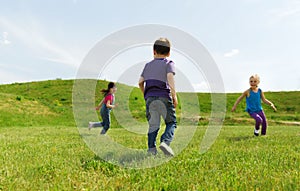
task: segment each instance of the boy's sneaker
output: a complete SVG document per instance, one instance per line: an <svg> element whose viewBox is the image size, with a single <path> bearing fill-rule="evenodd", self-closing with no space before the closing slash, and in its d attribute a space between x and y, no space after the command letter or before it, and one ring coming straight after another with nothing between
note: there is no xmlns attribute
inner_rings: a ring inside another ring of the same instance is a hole
<svg viewBox="0 0 300 191"><path fill-rule="evenodd" d="M165 155L170 156L174 156L174 153L170 146L168 146L165 142L161 142L160 146L159 147L163 152Z"/></svg>
<svg viewBox="0 0 300 191"><path fill-rule="evenodd" d="M259 130L256 130L255 128L254 133L255 136L259 136Z"/></svg>
<svg viewBox="0 0 300 191"><path fill-rule="evenodd" d="M157 151L156 147L152 147L154 148L149 148L147 152L149 156L150 155L157 155Z"/></svg>
<svg viewBox="0 0 300 191"><path fill-rule="evenodd" d="M93 124L94 123L90 122L89 121L88 130L91 130L93 128Z"/></svg>

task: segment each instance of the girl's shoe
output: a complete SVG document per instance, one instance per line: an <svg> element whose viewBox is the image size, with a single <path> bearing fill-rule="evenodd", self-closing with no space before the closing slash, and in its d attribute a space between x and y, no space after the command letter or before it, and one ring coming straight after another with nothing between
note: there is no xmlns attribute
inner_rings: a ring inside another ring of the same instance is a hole
<svg viewBox="0 0 300 191"><path fill-rule="evenodd" d="M254 133L255 136L259 136L259 130L256 130L255 128Z"/></svg>
<svg viewBox="0 0 300 191"><path fill-rule="evenodd" d="M102 135L106 134L106 129L105 131L104 127L100 133Z"/></svg>
<svg viewBox="0 0 300 191"><path fill-rule="evenodd" d="M93 124L94 123L90 122L89 121L88 130L91 130L93 128Z"/></svg>

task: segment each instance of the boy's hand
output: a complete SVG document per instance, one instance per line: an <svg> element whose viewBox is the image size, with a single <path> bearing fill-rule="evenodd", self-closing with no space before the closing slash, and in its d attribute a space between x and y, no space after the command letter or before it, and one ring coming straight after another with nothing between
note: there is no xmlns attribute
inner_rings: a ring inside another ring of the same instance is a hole
<svg viewBox="0 0 300 191"><path fill-rule="evenodd" d="M178 103L178 102L176 95L173 99L173 104L175 108L177 107Z"/></svg>
<svg viewBox="0 0 300 191"><path fill-rule="evenodd" d="M99 110L100 108L100 106L98 106L94 108L96 109L94 110Z"/></svg>

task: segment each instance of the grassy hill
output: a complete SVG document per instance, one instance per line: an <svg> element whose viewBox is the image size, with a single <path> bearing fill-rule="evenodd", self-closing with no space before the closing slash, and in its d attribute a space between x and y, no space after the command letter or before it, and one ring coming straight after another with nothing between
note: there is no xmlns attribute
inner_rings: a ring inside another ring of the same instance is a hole
<svg viewBox="0 0 300 191"><path fill-rule="evenodd" d="M7 104L0 104L0 126L25 126L66 125L74 125L74 119L72 115L72 87L73 81L53 80L55 81L48 81L24 83L18 83L7 85L0 85L0 92L1 102Z"/></svg>
<svg viewBox="0 0 300 191"><path fill-rule="evenodd" d="M72 108L72 96L73 80L51 80L47 81L23 83L18 83L0 86L0 126L43 126L60 125L73 126L75 125ZM278 109L276 113L267 105L263 106L270 123L293 122L300 122L300 92L265 92L267 98L274 102ZM124 91L131 91L129 98L129 106L132 116L138 120L145 121L145 109L143 97L139 89L126 86L118 83L118 91L116 95L117 100L124 95ZM232 105L240 94L232 93L227 95L227 112L225 120L225 124L232 125L242 122L247 124L253 122L244 111L245 106L245 102L241 102L235 114L230 112ZM211 109L211 95L207 93L200 93L196 96L198 97L200 109L197 106L192 113L195 121L201 124L207 124ZM96 87L95 100L98 103L101 98L100 90L106 87L107 82L99 80ZM187 93L178 93L179 97L188 97ZM181 108L179 104L178 111L179 120L180 120ZM113 122L113 127L118 127L117 122ZM185 110L192 110L193 103L190 103L191 107ZM190 101L185 99L185 103Z"/></svg>
<svg viewBox="0 0 300 191"><path fill-rule="evenodd" d="M46 81L23 83L17 83L6 85L0 85L0 127L11 126L51 126L56 125L73 126L75 125L72 107L72 98L73 80L51 80ZM270 124L272 123L300 122L300 92L265 92L266 97L276 104L279 112L273 112L269 106L263 105L265 111ZM122 101L122 96L127 91L131 91L128 100L129 108L132 116L139 121L145 121L145 109L143 97L139 89L130 87L122 84L118 84L118 91L116 95L117 100ZM185 103L190 107L184 110L191 111L191 120L200 124L207 124L210 115L211 107L211 95L207 93L199 93L196 98L199 100L199 107L195 105L191 93L191 100L184 99ZM230 112L232 105L240 94L235 93L227 94L227 112L224 124L231 125L240 124L241 122L246 124L253 123L246 112L244 112L245 102L241 102L235 114ZM99 90L106 87L107 82L103 81L98 81L96 87L95 102L99 102L102 97ZM179 93L178 97L189 97L188 93ZM181 113L181 105L179 105L177 113L180 121ZM119 127L118 123L113 119L112 127Z"/></svg>
<svg viewBox="0 0 300 191"><path fill-rule="evenodd" d="M267 136L253 137L253 122L244 111L245 103L241 103L236 113L227 112L224 126L211 148L204 154L200 153L200 146L207 129L206 125L210 116L211 104L211 95L204 93L195 94L179 93L180 104L177 110L181 121L186 118L190 122L198 125L194 134L190 134L188 130L189 126L179 126L175 133L175 138L171 145L176 155L174 158L165 157L161 151L154 157L146 154L147 144L147 135L134 133L121 128L114 116L118 115L117 108L113 114L112 127L106 136L99 136L99 129L94 129L90 131L86 128L76 128L73 115L72 90L74 81L70 80L54 80L48 81L25 83L18 83L0 86L0 190L152 190L300 190L299 179L300 164L299 125L287 125L287 122L299 122L299 98L300 92L266 92L266 97L274 102L278 108L278 112L273 112L269 106L264 106L268 119L273 124L269 127ZM119 105L119 110L129 108L131 116L138 121L145 121L145 109L143 97L139 89L119 84L116 98ZM234 102L240 94L227 94L227 111L231 109ZM115 151L112 144L106 144L109 139L123 146L121 150ZM96 153L85 140L95 141L95 145L101 149ZM97 81L96 92L105 87L108 82L102 81ZM146 168L124 168L125 164L142 164ZM95 102L99 102L102 96L95 92ZM106 145L107 151L98 145ZM162 164L154 167L148 164ZM192 138L186 144L187 137ZM90 139L83 140L84 135ZM125 149L134 149L129 152ZM147 130L146 124L143 129Z"/></svg>

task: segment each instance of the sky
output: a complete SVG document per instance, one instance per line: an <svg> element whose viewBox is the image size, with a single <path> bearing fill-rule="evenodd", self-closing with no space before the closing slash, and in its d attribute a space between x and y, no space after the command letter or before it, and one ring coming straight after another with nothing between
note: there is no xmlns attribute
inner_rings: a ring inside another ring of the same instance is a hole
<svg viewBox="0 0 300 191"><path fill-rule="evenodd" d="M210 0L166 0L162 1L154 0L101 1L91 0L12 0L8 1L0 0L0 84L57 79L75 79L79 68L85 58L93 47L103 39L111 34L128 27L147 24L156 24L169 26L177 28L193 36L206 48L214 60L219 70L226 92L241 92L249 88L248 79L253 74L259 74L261 80L260 87L265 91L289 91L300 90L300 53L300 0L228 0L224 1ZM181 72L187 75L195 91L209 91L210 84L205 80L205 74L197 73L189 73L193 68L186 57L174 50L170 57ZM143 50L133 49L112 60L109 66L115 66L113 62L123 61L117 69L126 71L130 67L125 64L132 61L132 57L136 57L133 62L140 63L153 58L151 46L144 46ZM103 79L117 81L123 71L115 72L109 69L100 75L98 79ZM185 67L180 65L186 63Z"/></svg>

